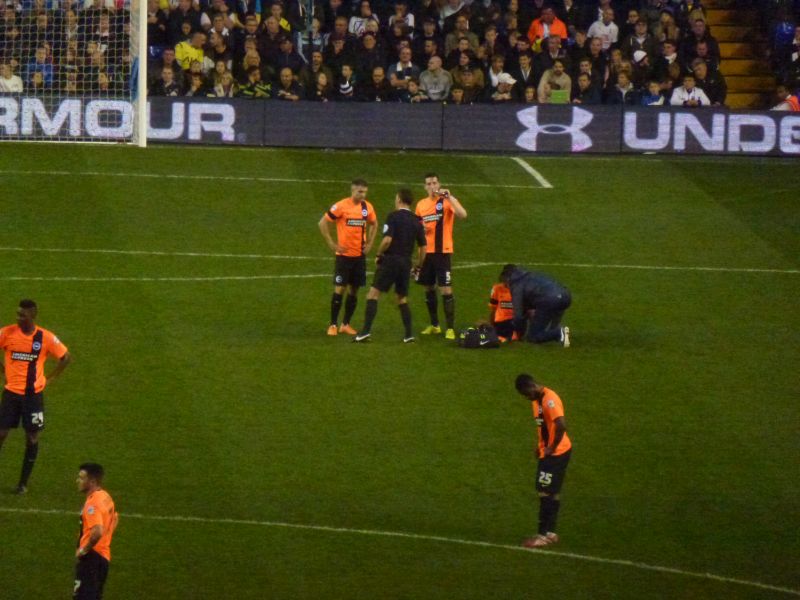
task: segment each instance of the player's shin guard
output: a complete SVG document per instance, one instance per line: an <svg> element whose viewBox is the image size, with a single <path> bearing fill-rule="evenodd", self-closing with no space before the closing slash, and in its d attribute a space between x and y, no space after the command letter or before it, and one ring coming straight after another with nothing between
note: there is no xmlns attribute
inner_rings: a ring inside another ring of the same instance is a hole
<svg viewBox="0 0 800 600"><path fill-rule="evenodd" d="M447 327L449 329L454 329L454 322L455 306L454 297L452 294L442 295L443 306Z"/></svg>
<svg viewBox="0 0 800 600"><path fill-rule="evenodd" d="M366 305L364 325L361 331L362 334L366 334L370 333L372 324L376 316L378 308L378 300L374 299L368 299Z"/></svg>
<svg viewBox="0 0 800 600"><path fill-rule="evenodd" d="M29 443L26 446L22 467L19 486L27 486L28 480L34 467L38 454L39 445L38 442L33 444Z"/></svg>
<svg viewBox="0 0 800 600"><path fill-rule="evenodd" d="M409 338L412 337L412 320L410 308L407 303L403 303L398 306L405 331L405 338Z"/></svg>
<svg viewBox="0 0 800 600"><path fill-rule="evenodd" d="M437 295L435 290L431 290L425 292L425 302L429 312L431 325L435 326L439 326L438 311L438 300Z"/></svg>
<svg viewBox="0 0 800 600"><path fill-rule="evenodd" d="M345 300L345 310L343 319L342 323L345 325L349 324L354 313L357 305L357 296L354 294L348 294Z"/></svg>
<svg viewBox="0 0 800 600"><path fill-rule="evenodd" d="M333 293L331 300L331 324L335 326L338 322L338 317L342 303L342 294Z"/></svg>

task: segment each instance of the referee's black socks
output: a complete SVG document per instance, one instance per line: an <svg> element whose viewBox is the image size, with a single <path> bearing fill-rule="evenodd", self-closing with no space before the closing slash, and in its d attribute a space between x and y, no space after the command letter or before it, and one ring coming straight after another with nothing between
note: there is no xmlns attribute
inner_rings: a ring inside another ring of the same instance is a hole
<svg viewBox="0 0 800 600"><path fill-rule="evenodd" d="M538 534L544 535L550 532L555 532L556 523L561 501L550 496L542 496L540 499L539 524Z"/></svg>
<svg viewBox="0 0 800 600"><path fill-rule="evenodd" d="M348 294L345 300L345 306L344 317L342 322L344 325L349 324L354 313L357 305L357 296L354 294Z"/></svg>
<svg viewBox="0 0 800 600"><path fill-rule="evenodd" d="M342 294L333 293L331 300L331 319L330 323L335 326L338 322L338 317L342 303Z"/></svg>
<svg viewBox="0 0 800 600"><path fill-rule="evenodd" d="M454 296L451 294L443 295L442 296L444 313L447 326L448 329L454 329L454 321L455 307Z"/></svg>
<svg viewBox="0 0 800 600"><path fill-rule="evenodd" d="M34 467L38 454L39 444L38 443L27 443L24 456L19 484L19 486L27 486L28 480Z"/></svg>
<svg viewBox="0 0 800 600"><path fill-rule="evenodd" d="M431 325L435 327L439 327L438 310L438 300L437 295L435 290L430 290L425 292L425 302L429 312Z"/></svg>
<svg viewBox="0 0 800 600"><path fill-rule="evenodd" d="M365 334L370 333L373 322L377 314L378 306L378 299L368 299L366 303L365 319L363 327L361 333Z"/></svg>
<svg viewBox="0 0 800 600"><path fill-rule="evenodd" d="M405 338L410 338L413 336L412 329L412 321L410 308L407 303L403 303L398 305L399 310L401 315L402 322L405 330Z"/></svg>

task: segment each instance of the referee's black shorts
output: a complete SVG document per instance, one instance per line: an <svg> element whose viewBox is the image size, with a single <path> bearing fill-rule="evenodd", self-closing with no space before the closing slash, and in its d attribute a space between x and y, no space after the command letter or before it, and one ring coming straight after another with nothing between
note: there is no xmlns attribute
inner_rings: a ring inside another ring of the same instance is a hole
<svg viewBox="0 0 800 600"><path fill-rule="evenodd" d="M372 286L383 293L388 292L394 285L395 292L398 296L405 297L408 295L410 279L411 263L410 259L399 256L384 255L375 273Z"/></svg>
<svg viewBox="0 0 800 600"><path fill-rule="evenodd" d="M104 585L108 575L109 565L109 561L96 552L90 551L88 554L78 559L76 567L73 595L73 600L98 600L102 599Z"/></svg>

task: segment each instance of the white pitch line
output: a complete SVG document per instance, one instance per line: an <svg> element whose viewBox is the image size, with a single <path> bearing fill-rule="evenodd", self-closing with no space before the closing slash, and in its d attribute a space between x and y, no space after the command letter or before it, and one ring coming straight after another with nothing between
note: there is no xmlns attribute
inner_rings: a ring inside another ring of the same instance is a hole
<svg viewBox="0 0 800 600"><path fill-rule="evenodd" d="M710 573L703 573L628 560L607 558L562 551L529 549L518 546L482 541L396 531L337 527L330 526L244 519L215 518L171 515L147 515L135 513L119 513L122 518L159 521L232 525L244 525L346 534L419 540L488 548L536 554L543 557L552 556L582 561L629 567L637 569L733 584L799 596L800 590L753 581L727 577ZM50 509L16 508L0 507L0 512L19 514L42 514L76 516L78 511Z"/></svg>
<svg viewBox="0 0 800 600"><path fill-rule="evenodd" d="M540 172L533 167L526 161L521 158L517 157L512 157L512 160L522 167L524 170L538 181L542 188L549 189L553 189L553 185L545 178L541 174Z"/></svg>
<svg viewBox="0 0 800 600"><path fill-rule="evenodd" d="M327 260L331 257L321 257L294 255L237 254L233 253L215 253L159 251L135 250L106 249L34 248L10 247L0 247L0 252L13 252L68 253L85 253L131 255L189 257L233 258L254 259L297 260Z"/></svg>
<svg viewBox="0 0 800 600"><path fill-rule="evenodd" d="M228 281L266 280L285 279L307 279L327 277L332 277L332 273L318 274L292 274L270 275L235 276L180 277L92 277L58 276L49 277L41 276L18 276L0 277L1 281L41 281L64 282L205 282Z"/></svg>
<svg viewBox="0 0 800 600"><path fill-rule="evenodd" d="M304 184L315 183L348 184L352 181L348 179L323 179L268 177L250 176L210 175L168 174L121 172L73 171L30 170L0 170L1 175L15 175L74 176L134 178L189 180L258 182L267 183L295 183ZM538 189L539 186L485 183L453 183L456 188L462 187L505 189ZM370 185L416 186L420 182L384 181L369 181Z"/></svg>
<svg viewBox="0 0 800 600"><path fill-rule="evenodd" d="M751 268L723 267L685 266L644 265L616 264L576 263L554 263L521 261L513 264L524 266L605 269L669 271L710 272L739 273L793 274L792 275L800 274L800 269ZM454 266L453 268L469 269L490 266L502 266L510 262L473 262Z"/></svg>

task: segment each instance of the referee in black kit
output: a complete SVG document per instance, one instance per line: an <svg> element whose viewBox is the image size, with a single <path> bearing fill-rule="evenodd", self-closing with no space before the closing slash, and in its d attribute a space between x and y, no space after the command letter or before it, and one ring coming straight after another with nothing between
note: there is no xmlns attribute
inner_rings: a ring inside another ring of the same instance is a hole
<svg viewBox="0 0 800 600"><path fill-rule="evenodd" d="M363 329L353 339L354 343L370 341L372 324L377 314L378 300L381 294L389 291L394 284L398 305L405 330L403 343L413 342L411 315L407 302L407 298L412 267L411 257L416 243L418 251L416 263L413 268L417 274L426 255L426 239L424 228L419 219L410 209L413 201L412 191L405 188L398 190L395 199L395 211L389 214L383 228L383 238L377 252L376 260L377 268L372 286L368 292Z"/></svg>

